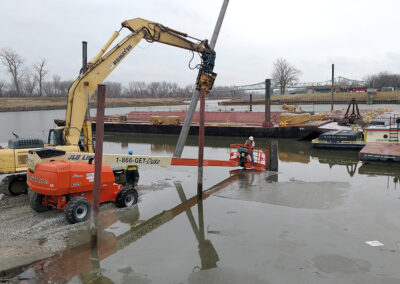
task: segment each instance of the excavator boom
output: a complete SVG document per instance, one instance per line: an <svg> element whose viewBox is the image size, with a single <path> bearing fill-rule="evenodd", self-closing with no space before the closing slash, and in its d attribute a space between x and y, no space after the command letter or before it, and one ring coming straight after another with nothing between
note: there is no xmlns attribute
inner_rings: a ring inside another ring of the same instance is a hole
<svg viewBox="0 0 400 284"><path fill-rule="evenodd" d="M136 18L122 22L122 27L129 29L132 33L127 36L106 53L108 49L119 34L119 32L114 32L111 38L94 58L90 61L87 71L78 77L69 89L66 114L66 124L64 128L64 139L66 145L77 145L82 130L88 144L84 146L84 151L89 152L93 152L93 148L91 136L88 129L91 127L84 125L85 117L88 104L98 85L103 82L106 78L127 56L140 41L144 39L150 42L157 42L201 53L202 61L197 82L202 83L207 82L207 91L212 87L216 74L212 72L214 67L215 53L209 46L207 40L201 41L191 41L188 36L184 33L171 29L160 24L139 18ZM210 80L205 80L206 76Z"/></svg>
<svg viewBox="0 0 400 284"><path fill-rule="evenodd" d="M209 46L207 40L201 41L197 39L198 43L193 42L187 39L189 37L186 33L180 32L157 23L152 22L141 18L136 18L129 20L125 21L120 25L130 30L133 34L142 31L140 30L145 30L144 38L150 42L156 41L165 44L197 52L202 53L216 54Z"/></svg>
<svg viewBox="0 0 400 284"><path fill-rule="evenodd" d="M202 61L197 78L197 89L201 88L207 91L211 89L216 75L213 71L215 58L215 53L209 46L207 40L198 40L184 33L141 18L136 18L122 22L122 28L128 29L132 32L110 49L112 44L119 35L119 31L115 32L98 53L82 71L78 77L69 88L66 112L66 126L49 130L48 144L38 143L37 139L16 138L9 141L9 147L5 148L0 147L0 174L11 174L0 181L0 192L9 192L14 195L26 192L26 172L28 151L45 147L53 147L69 152L81 151L90 153L94 152L91 123L88 110L88 104L98 85L104 81L107 77L127 56L142 39L152 42L158 42L169 45L200 53Z"/></svg>

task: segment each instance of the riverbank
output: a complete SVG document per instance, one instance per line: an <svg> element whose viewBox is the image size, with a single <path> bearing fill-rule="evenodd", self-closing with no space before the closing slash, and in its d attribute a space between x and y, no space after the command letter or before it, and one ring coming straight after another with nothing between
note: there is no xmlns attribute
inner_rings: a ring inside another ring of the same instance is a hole
<svg viewBox="0 0 400 284"><path fill-rule="evenodd" d="M313 94L291 94L271 96L271 104L279 105L284 103L287 104L331 104L331 93L315 93ZM343 92L339 93L334 93L334 104L346 104L350 102L352 98L355 98L358 103L366 103L367 99L367 92L348 93ZM399 92L379 92L373 96L372 102L375 104L396 104L400 103L399 98ZM220 102L219 105L249 105L249 95L246 95L242 98L235 98L231 100L227 101ZM265 100L263 96L262 98L253 98L252 105L258 105L265 104Z"/></svg>
<svg viewBox="0 0 400 284"><path fill-rule="evenodd" d="M47 110L66 109L66 97L0 97L0 112L23 111ZM157 106L180 105L186 104L184 98L106 98L106 107L110 108L115 107L128 107ZM91 107L96 107L96 100L92 100Z"/></svg>

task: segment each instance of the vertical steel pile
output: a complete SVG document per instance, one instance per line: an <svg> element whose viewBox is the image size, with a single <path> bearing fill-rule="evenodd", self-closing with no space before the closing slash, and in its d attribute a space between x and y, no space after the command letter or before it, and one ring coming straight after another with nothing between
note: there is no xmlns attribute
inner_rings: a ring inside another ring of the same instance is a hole
<svg viewBox="0 0 400 284"><path fill-rule="evenodd" d="M271 93L270 95L271 87L271 79L265 79L265 120L263 124L264 127L271 127L272 125L270 116L271 110Z"/></svg>
<svg viewBox="0 0 400 284"><path fill-rule="evenodd" d="M252 94L250 94L249 97L249 111L252 112Z"/></svg>
<svg viewBox="0 0 400 284"><path fill-rule="evenodd" d="M97 104L96 129L96 139L95 162L94 185L93 189L92 200L92 210L90 226L91 239L91 243L92 247L97 247L98 218L100 190L101 184L102 164L103 148L104 126L105 100L106 85L100 84L98 85Z"/></svg>
<svg viewBox="0 0 400 284"><path fill-rule="evenodd" d="M203 170L204 148L204 132L205 110L205 97L206 93L205 89L202 88L200 91L200 120L199 127L198 148L198 178L197 189L198 199L202 199L203 183Z"/></svg>
<svg viewBox="0 0 400 284"><path fill-rule="evenodd" d="M186 115L185 120L180 133L176 148L174 152L173 157L181 157L182 153L189 131L190 127L196 108L199 98L199 91L194 91L193 95L191 99L190 105ZM230 0L224 0L212 37L210 43L210 48L215 49L216 42L222 25L223 20L229 1Z"/></svg>
<svg viewBox="0 0 400 284"><path fill-rule="evenodd" d="M332 80L331 95L331 111L335 110L334 109L334 90L335 92L334 87L334 64L332 64Z"/></svg>

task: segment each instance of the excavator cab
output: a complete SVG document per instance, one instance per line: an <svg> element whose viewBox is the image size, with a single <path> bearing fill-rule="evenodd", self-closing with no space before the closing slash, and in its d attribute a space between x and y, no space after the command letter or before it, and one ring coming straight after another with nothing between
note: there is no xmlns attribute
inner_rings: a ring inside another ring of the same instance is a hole
<svg viewBox="0 0 400 284"><path fill-rule="evenodd" d="M63 128L57 128L55 129L50 129L49 131L48 140L48 144L56 146L61 145L65 145L65 143L63 137Z"/></svg>
<svg viewBox="0 0 400 284"><path fill-rule="evenodd" d="M66 145L65 142L63 135L63 128L57 128L55 129L50 129L49 131L48 140L48 144L51 145L55 146ZM84 135L85 134L81 133L78 143L78 144L80 151L85 152L84 141Z"/></svg>

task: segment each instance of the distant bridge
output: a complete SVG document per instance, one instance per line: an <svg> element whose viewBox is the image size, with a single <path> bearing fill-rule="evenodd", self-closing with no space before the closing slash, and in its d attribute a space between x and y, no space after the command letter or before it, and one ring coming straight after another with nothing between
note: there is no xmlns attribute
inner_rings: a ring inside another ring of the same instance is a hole
<svg viewBox="0 0 400 284"><path fill-rule="evenodd" d="M339 76L334 79L334 89L349 89L366 88L369 82L366 81L354 80ZM331 88L332 84L332 80L326 80L328 81L316 82L304 82L291 84L287 85L286 89L305 89L318 90ZM265 82L259 82L261 83L249 84L251 85L234 86L234 91L244 91L261 90L265 90Z"/></svg>

